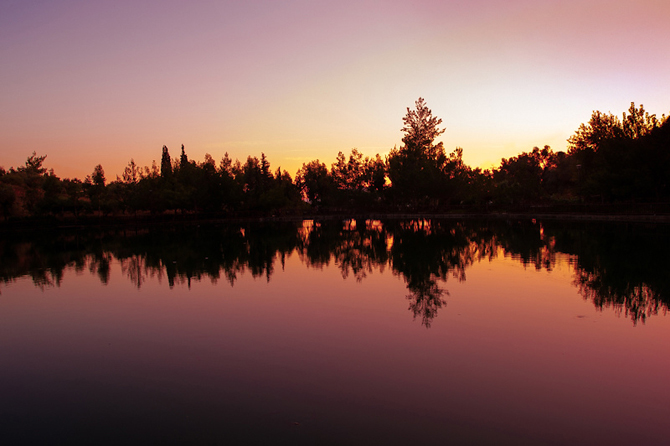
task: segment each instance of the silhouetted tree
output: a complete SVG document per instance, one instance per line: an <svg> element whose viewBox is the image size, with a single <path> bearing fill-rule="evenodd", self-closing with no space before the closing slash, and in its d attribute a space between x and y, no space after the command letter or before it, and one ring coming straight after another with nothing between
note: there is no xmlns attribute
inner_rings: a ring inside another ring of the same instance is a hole
<svg viewBox="0 0 670 446"><path fill-rule="evenodd" d="M180 168L185 168L188 164L188 158L185 152L185 149L183 143L181 146L180 164Z"/></svg>
<svg viewBox="0 0 670 446"><path fill-rule="evenodd" d="M47 156L37 156L34 151L27 159L24 166L19 168L15 171L11 169L5 181L16 186L16 189L21 190L22 194L16 194L20 201L16 210L18 216L26 216L33 215L39 210L39 206L43 198L44 194L43 186L47 169L42 165Z"/></svg>
<svg viewBox="0 0 670 446"><path fill-rule="evenodd" d="M30 175L42 175L46 173L47 169L43 167L43 163L47 156L37 156L35 151L29 156L25 163L24 171Z"/></svg>
<svg viewBox="0 0 670 446"><path fill-rule="evenodd" d="M40 213L63 213L67 199L65 195L62 181L54 173L52 169L48 174L45 174L42 184L43 194L42 198L38 206Z"/></svg>
<svg viewBox="0 0 670 446"><path fill-rule="evenodd" d="M514 204L528 204L537 200L541 197L542 191L543 156L536 146L531 153L523 153L515 157L508 159L502 159L500 167L494 171L494 178L496 182L497 200L507 203ZM544 151L545 155L548 155L549 148L545 147Z"/></svg>
<svg viewBox="0 0 670 446"><path fill-rule="evenodd" d="M661 127L668 119L664 116L659 119L645 111L642 105L637 109L632 102L627 115L624 111L621 121L617 116L594 111L588 124L582 124L573 136L569 138L569 156L575 159L577 191L584 199L597 198L603 201L616 200L623 200L651 195L659 187L651 184L650 176L659 181L659 175L651 173L655 151L645 144L652 133ZM657 161L664 163L662 155Z"/></svg>
<svg viewBox="0 0 670 446"><path fill-rule="evenodd" d="M243 186L235 179L239 171L233 163L227 152L226 152L219 165L218 173L220 178L223 198L223 208L227 211L234 211L240 209L243 193ZM239 160L237 164L239 165Z"/></svg>
<svg viewBox="0 0 670 446"><path fill-rule="evenodd" d="M93 208L97 208L101 212L103 199L105 192L105 186L106 180L104 170L100 164L96 165L92 174L85 182L86 189Z"/></svg>
<svg viewBox="0 0 670 446"><path fill-rule="evenodd" d="M165 178L172 176L172 163L171 158L169 154L168 148L165 144L162 149L161 166L161 176Z"/></svg>
<svg viewBox="0 0 670 446"><path fill-rule="evenodd" d="M84 189L81 180L75 178L75 179L63 179L63 185L66 196L66 209L74 214L75 218L79 215L80 211L84 206L82 200L84 196Z"/></svg>
<svg viewBox="0 0 670 446"><path fill-rule="evenodd" d="M296 175L296 184L305 197L313 204L327 204L333 189L332 178L329 174L326 165L318 160L315 160L303 165Z"/></svg>
<svg viewBox="0 0 670 446"><path fill-rule="evenodd" d="M369 182L368 173L365 168L367 163L363 160L363 156L355 147L349 156L348 162L343 152L339 152L336 161L331 167L331 174L335 187L341 190L356 191L361 191L368 188Z"/></svg>
<svg viewBox="0 0 670 446"><path fill-rule="evenodd" d="M132 158L131 158L122 175L123 182L129 184L136 184L140 178L140 171L138 167Z"/></svg>
<svg viewBox="0 0 670 446"><path fill-rule="evenodd" d="M370 182L369 187L374 190L379 194L384 190L386 183L386 165L385 161L381 158L379 154L376 154L375 158L370 159L366 164L365 168Z"/></svg>
<svg viewBox="0 0 670 446"><path fill-rule="evenodd" d="M407 108L407 113L403 120L405 126L401 129L404 133L403 144L399 149L393 148L388 157L388 175L391 181L392 194L394 198L402 203L410 204L415 208L420 205L434 204L441 198L448 198L449 193L453 192L450 187L449 176L445 175L450 169L447 165L449 158L446 154L442 142L435 143L435 139L445 131L439 127L443 120L433 116L431 110L427 107L423 98L419 98L415 104L415 109ZM455 152L451 157L459 159L462 152Z"/></svg>

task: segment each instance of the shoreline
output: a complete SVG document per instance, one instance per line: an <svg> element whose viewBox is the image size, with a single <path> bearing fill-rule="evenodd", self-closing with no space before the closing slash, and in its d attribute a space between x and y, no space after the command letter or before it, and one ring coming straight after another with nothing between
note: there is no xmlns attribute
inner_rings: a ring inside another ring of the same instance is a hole
<svg viewBox="0 0 670 446"><path fill-rule="evenodd" d="M279 216L219 216L200 214L170 215L151 216L147 215L137 216L86 216L75 219L39 218L20 219L0 222L0 233L36 230L61 230L97 227L166 226L177 224L229 224L248 223L297 222L307 220L323 221L344 220L471 220L526 220L580 222L615 222L638 223L656 223L665 224L670 223L670 215L640 214L585 214L563 213L526 213L512 212L478 213L441 213L437 212L399 213L369 212L371 213L340 213L291 215Z"/></svg>

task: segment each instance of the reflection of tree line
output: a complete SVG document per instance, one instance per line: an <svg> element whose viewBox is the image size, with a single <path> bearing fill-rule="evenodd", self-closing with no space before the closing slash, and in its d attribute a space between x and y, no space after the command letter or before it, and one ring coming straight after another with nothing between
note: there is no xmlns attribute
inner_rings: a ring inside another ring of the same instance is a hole
<svg viewBox="0 0 670 446"><path fill-rule="evenodd" d="M501 252L538 269L553 269L559 252L574 255L575 284L582 295L600 309L611 307L630 318L635 323L661 311L666 312L670 303L668 261L662 246L670 246L665 228L635 225L545 223L541 225L533 222L460 222L440 220L384 221L349 220L315 222L173 227L155 229L44 233L24 240L19 236L0 239L0 282L8 283L22 276L30 276L38 287L60 286L66 267L81 272L88 270L106 284L109 280L112 258L119 260L124 275L139 289L147 279L167 280L169 286L207 278L215 283L222 278L232 285L245 272L270 280L278 261L283 269L285 258L295 252L308 267L322 268L333 262L345 278L352 276L359 282L375 269L391 268L392 272L405 280L408 290L409 310L428 327L446 302L444 284L450 276L463 282L467 267L483 259L491 259Z"/></svg>
<svg viewBox="0 0 670 446"><path fill-rule="evenodd" d="M665 314L670 306L670 268L667 249L670 238L666 227L658 228L640 225L620 225L616 227L604 224L588 236L577 230L556 239L562 242L556 246L557 250L578 253L575 268L575 283L584 297L592 301L598 309L612 307L618 312L623 312L635 322L644 320L648 317L661 311Z"/></svg>
<svg viewBox="0 0 670 446"><path fill-rule="evenodd" d="M497 241L505 252L513 255L525 264L532 264L538 269L552 269L556 262L556 253L566 253L573 256L574 284L585 299L589 300L600 310L611 307L618 313L623 313L635 323L660 312L665 314L670 306L670 263L666 247L670 245L670 235L665 226L623 223L619 224L607 223L571 223L547 222L540 226L529 223L512 225L498 225L496 232Z"/></svg>

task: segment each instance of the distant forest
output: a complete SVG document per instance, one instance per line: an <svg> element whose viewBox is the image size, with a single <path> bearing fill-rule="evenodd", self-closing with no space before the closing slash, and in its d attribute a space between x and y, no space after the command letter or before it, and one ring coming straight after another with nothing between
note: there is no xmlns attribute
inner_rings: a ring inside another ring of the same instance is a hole
<svg viewBox="0 0 670 446"><path fill-rule="evenodd" d="M189 159L183 146L176 157L163 146L159 165L140 167L131 159L121 176L109 183L100 164L84 179L62 179L43 165L47 155L31 154L23 166L6 170L0 166L0 214L4 220L37 217L76 218L87 215L146 216L168 214L206 214L214 216L243 216L300 215L306 213L500 211L525 211L538 208L572 211L598 205L611 205L623 208L641 204L656 204L667 210L670 200L670 119L664 115L659 119L633 103L620 117L595 111L588 123L582 124L568 140L568 151L555 152L547 145L502 161L498 168L487 170L467 166L462 159L463 149L457 148L449 154L437 139L443 132L441 119L435 117L421 97L404 117L402 146L393 148L387 156L364 157L356 148L347 155L340 152L330 167L317 159L304 164L293 177L286 171L273 171L265 155L248 157L243 163L226 155L218 162L208 154L202 163Z"/></svg>

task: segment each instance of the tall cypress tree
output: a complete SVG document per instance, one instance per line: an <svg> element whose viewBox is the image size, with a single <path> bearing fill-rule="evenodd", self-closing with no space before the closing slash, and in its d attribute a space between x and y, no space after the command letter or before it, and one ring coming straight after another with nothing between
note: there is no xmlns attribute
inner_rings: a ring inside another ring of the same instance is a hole
<svg viewBox="0 0 670 446"><path fill-rule="evenodd" d="M181 147L180 166L182 169L187 165L188 165L188 159L186 154L185 153L184 145L182 143Z"/></svg>
<svg viewBox="0 0 670 446"><path fill-rule="evenodd" d="M165 144L162 149L161 168L161 176L164 178L168 177L172 175L172 169L171 158L168 151L168 148Z"/></svg>

